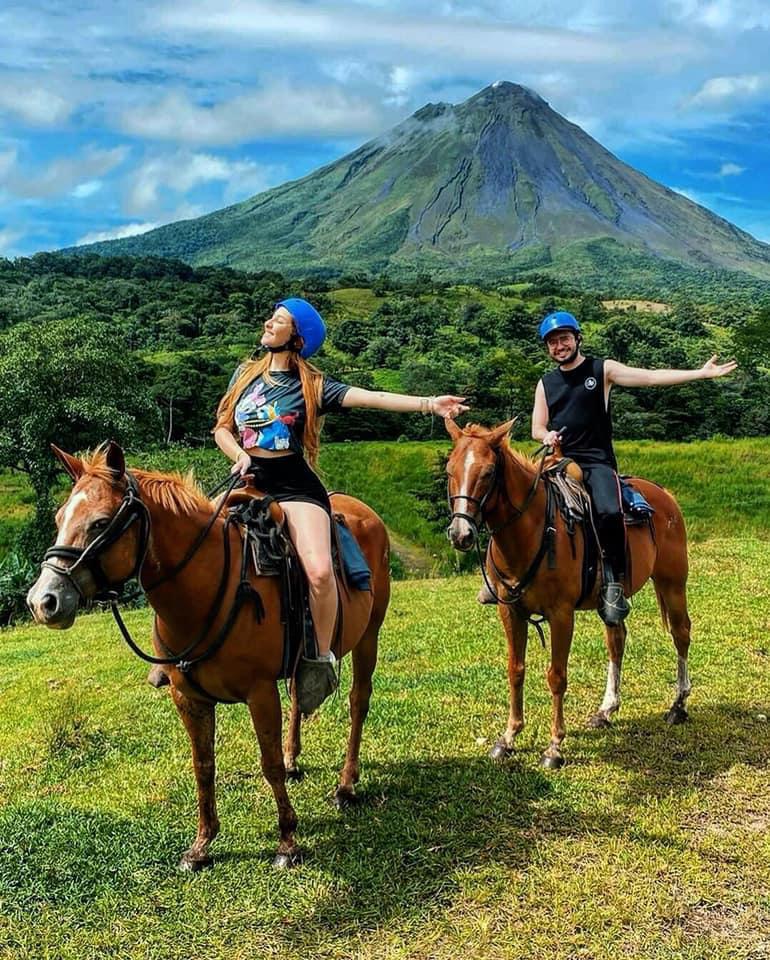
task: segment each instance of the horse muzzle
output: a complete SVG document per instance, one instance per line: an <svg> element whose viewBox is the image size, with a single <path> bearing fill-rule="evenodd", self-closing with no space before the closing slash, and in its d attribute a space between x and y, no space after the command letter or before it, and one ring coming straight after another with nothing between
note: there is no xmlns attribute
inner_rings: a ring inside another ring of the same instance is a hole
<svg viewBox="0 0 770 960"><path fill-rule="evenodd" d="M456 516L452 520L447 529L447 537L454 549L463 552L467 552L471 550L476 540L476 531L469 521L461 517Z"/></svg>
<svg viewBox="0 0 770 960"><path fill-rule="evenodd" d="M26 599L27 605L36 623L55 629L67 629L72 626L77 614L81 598L77 591L67 578L48 568L43 570L38 579L28 592Z"/></svg>

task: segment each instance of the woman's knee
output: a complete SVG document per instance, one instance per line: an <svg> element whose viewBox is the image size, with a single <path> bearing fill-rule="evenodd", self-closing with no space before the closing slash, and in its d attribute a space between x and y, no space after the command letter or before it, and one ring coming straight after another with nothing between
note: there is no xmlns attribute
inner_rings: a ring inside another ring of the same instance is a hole
<svg viewBox="0 0 770 960"><path fill-rule="evenodd" d="M317 556L307 558L303 558L302 563L311 589L321 592L330 587L333 581L333 573L331 561L331 557Z"/></svg>

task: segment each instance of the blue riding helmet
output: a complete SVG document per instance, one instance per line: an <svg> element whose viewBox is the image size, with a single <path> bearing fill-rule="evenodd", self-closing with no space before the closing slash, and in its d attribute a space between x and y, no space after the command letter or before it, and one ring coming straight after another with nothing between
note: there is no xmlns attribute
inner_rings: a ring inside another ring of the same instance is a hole
<svg viewBox="0 0 770 960"><path fill-rule="evenodd" d="M317 352L321 347L326 337L326 326L319 312L307 301L301 298L288 298L276 303L276 307L283 306L291 315L294 320L297 331L304 341L304 345L299 355L307 359Z"/></svg>
<svg viewBox="0 0 770 960"><path fill-rule="evenodd" d="M540 339L544 341L549 334L557 330L564 329L572 330L579 334L581 331L580 325L576 319L571 313L564 311L557 311L550 314L543 319L539 326L538 331Z"/></svg>

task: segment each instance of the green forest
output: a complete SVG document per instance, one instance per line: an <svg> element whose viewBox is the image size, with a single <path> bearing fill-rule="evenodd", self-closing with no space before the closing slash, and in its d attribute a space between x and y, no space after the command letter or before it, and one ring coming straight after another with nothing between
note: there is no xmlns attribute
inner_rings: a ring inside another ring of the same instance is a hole
<svg viewBox="0 0 770 960"><path fill-rule="evenodd" d="M257 348L263 324L277 298L302 294L321 310L330 332L317 361L322 370L356 386L421 394L457 393L469 397L471 420L491 425L518 414L517 439L526 440L534 388L550 364L535 332L541 318L555 308L572 310L585 328L585 351L641 367L697 367L713 355L739 358L739 372L727 380L702 382L665 390L615 391L613 401L617 439L684 441L724 437L758 437L770 434L770 346L767 335L770 303L758 298L716 305L709 297L621 307L546 275L482 284L448 284L422 274L408 280L360 275L292 280L272 271L248 273L220 267L192 267L180 261L151 257L111 257L40 254L26 259L0 260L0 399L5 415L0 430L0 470L23 474L34 495L35 517L20 533L7 562L27 564L50 542L57 470L49 443L79 451L113 437L131 452L210 447L215 408L235 366ZM326 420L323 437L328 441L441 439L444 426L435 418L370 411L352 411Z"/></svg>

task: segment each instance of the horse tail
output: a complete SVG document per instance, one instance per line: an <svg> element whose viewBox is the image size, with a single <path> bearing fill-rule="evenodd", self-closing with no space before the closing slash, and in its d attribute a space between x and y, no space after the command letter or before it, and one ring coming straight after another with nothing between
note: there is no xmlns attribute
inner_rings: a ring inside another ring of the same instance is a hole
<svg viewBox="0 0 770 960"><path fill-rule="evenodd" d="M655 591L661 615L664 630L669 631L669 614L665 599L663 594L657 583L654 583Z"/></svg>

